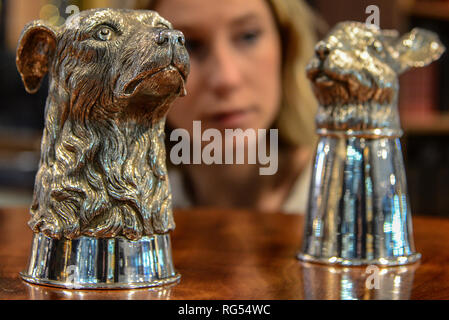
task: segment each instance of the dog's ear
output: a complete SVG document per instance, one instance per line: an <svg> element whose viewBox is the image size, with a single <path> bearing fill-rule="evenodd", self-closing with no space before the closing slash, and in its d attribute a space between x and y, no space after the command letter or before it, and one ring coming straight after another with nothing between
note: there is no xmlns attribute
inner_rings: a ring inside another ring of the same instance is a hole
<svg viewBox="0 0 449 320"><path fill-rule="evenodd" d="M404 72L410 68L417 67L423 67L440 58L440 56L444 53L445 49L444 45L440 41L437 34L433 32L418 28L415 28L397 40L396 44L394 47L395 54L393 56L397 61L397 70L399 74Z"/></svg>
<svg viewBox="0 0 449 320"><path fill-rule="evenodd" d="M16 61L17 67L25 86L26 91L30 93L36 93L40 87L42 80L49 70L51 62L52 61L56 50L57 40L57 36L55 30L42 21L35 21L25 26L20 38L17 50Z"/></svg>

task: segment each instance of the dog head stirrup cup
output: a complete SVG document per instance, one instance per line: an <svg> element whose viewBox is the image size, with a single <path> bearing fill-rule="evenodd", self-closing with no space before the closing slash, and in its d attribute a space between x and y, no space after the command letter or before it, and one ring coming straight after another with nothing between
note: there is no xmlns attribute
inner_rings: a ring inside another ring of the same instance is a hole
<svg viewBox="0 0 449 320"><path fill-rule="evenodd" d="M49 75L49 90L46 106L45 127L42 140L40 166L37 174L29 224L34 233L29 268L21 274L23 279L32 283L74 289L102 289L151 287L177 281L179 277L173 265L169 232L174 229L171 192L167 174L164 130L166 115L172 102L178 97L186 94L185 84L189 71L189 59L183 34L172 27L171 23L154 11L115 9L93 9L73 15L59 28L40 21L35 21L27 25L22 33L17 52L17 66L27 91L33 93L37 91L45 75Z"/></svg>
<svg viewBox="0 0 449 320"><path fill-rule="evenodd" d="M307 67L307 74L312 83L319 105L316 121L319 138L313 170L302 248L298 256L302 260L330 264L353 265L380 265L387 266L413 263L421 257L416 251L413 240L412 221L406 183L406 178L400 142L402 134L397 104L399 85L398 76L409 68L422 67L438 59L445 50L435 33L416 28L401 37L395 30L381 30L375 26L354 22L344 22L338 24L327 37L316 45L315 56Z"/></svg>

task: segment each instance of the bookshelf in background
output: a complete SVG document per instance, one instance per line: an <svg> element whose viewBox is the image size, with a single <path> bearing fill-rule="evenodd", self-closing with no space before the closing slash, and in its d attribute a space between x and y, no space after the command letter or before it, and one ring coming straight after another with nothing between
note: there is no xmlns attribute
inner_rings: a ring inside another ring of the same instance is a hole
<svg viewBox="0 0 449 320"><path fill-rule="evenodd" d="M449 93L449 55L447 51L438 61L426 67L409 71L400 78L401 89L399 99L399 109L405 134L403 138L404 154L411 205L413 212L421 214L445 216L449 216ZM400 2L403 16L408 23L406 29L418 27L436 32L445 46L449 49L449 0L437 0L419 1L405 0Z"/></svg>
<svg viewBox="0 0 449 320"><path fill-rule="evenodd" d="M404 129L407 132L419 133L423 134L427 131L432 135L437 132L449 134L449 54L447 51L438 61L424 68L412 70L401 76L400 83L401 87L399 105ZM407 1L400 1L403 14L406 15L409 25L407 29L418 27L430 30L436 32L445 46L449 49L449 0L429 0L411 1Z"/></svg>

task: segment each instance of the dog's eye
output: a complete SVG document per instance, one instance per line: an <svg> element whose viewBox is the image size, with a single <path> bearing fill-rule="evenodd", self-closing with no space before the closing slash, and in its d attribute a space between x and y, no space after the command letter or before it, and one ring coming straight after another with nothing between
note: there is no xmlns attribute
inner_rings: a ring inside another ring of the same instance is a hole
<svg viewBox="0 0 449 320"><path fill-rule="evenodd" d="M102 26L97 32L96 31L95 38L102 41L108 41L112 40L115 34L114 30L112 30L112 28L106 26Z"/></svg>

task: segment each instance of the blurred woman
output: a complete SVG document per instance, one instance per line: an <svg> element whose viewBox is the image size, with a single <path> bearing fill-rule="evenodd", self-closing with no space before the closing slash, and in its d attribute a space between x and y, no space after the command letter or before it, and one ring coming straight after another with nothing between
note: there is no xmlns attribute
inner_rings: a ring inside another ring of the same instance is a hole
<svg viewBox="0 0 449 320"><path fill-rule="evenodd" d="M202 130L213 128L220 130L238 128L267 129L274 128L279 130L279 169L275 175L265 176L259 174L259 165L185 165L168 167L175 207L204 206L212 207L245 208L262 211L304 212L306 208L315 136L314 129L315 99L305 75L306 64L313 54L315 38L312 26L312 13L301 0L228 0L224 1L206 0L163 0L159 1L142 1L146 4L142 8L156 10L186 35L186 45L191 57L191 71L187 84L187 96L176 101L167 118L167 129L183 128L193 135L193 121L201 121Z"/></svg>

